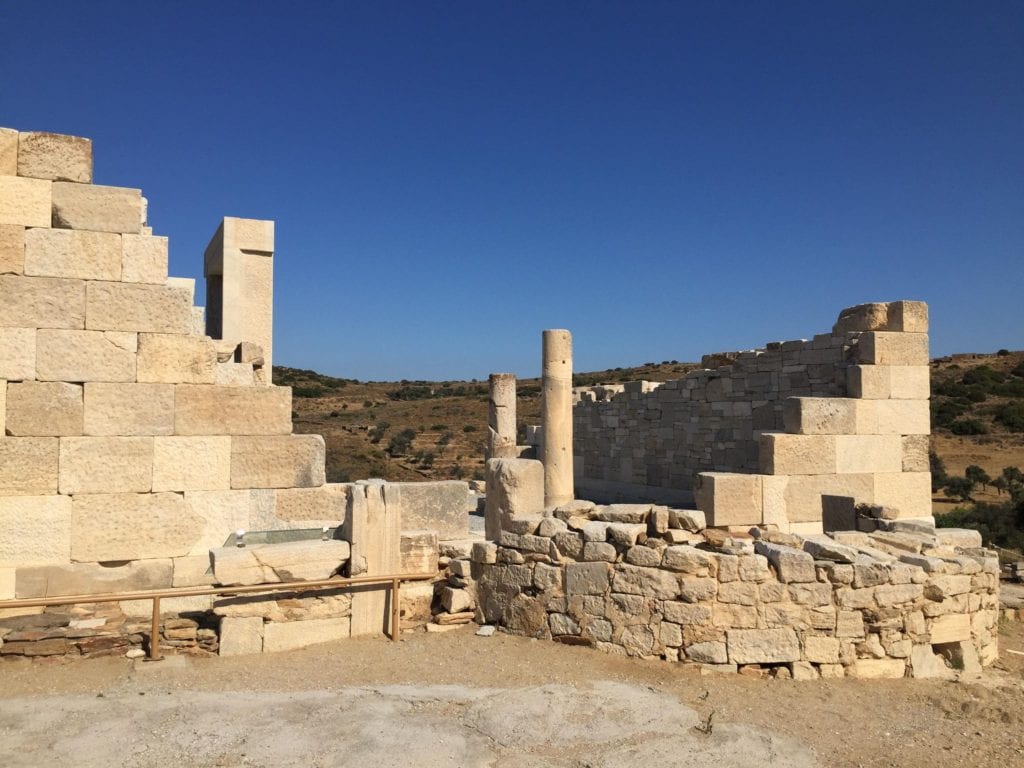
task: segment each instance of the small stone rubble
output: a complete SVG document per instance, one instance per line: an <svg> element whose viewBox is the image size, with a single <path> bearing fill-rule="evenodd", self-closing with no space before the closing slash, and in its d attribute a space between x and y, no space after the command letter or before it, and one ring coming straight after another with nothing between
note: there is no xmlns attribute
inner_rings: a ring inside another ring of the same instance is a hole
<svg viewBox="0 0 1024 768"><path fill-rule="evenodd" d="M142 657L149 648L150 621L125 615L116 602L101 604L48 608L39 613L0 618L0 659L7 661L25 657L29 658L127 656L133 658ZM199 615L197 619L182 617L166 617L161 624L160 648L174 653L201 656L216 655L219 648L215 617Z"/></svg>
<svg viewBox="0 0 1024 768"><path fill-rule="evenodd" d="M977 531L934 528L931 519L884 521L883 515L863 517L887 528L804 536L755 528L742 532L703 528L702 512L653 505L619 504L603 506L575 500L543 516L516 519L513 531L502 531L497 542L476 542L469 557L449 562L438 625L469 622L472 610L478 623L495 624L512 633L588 646L623 655L699 663L708 669L809 679L820 677L951 677L978 671L997 657L999 562L994 552L983 549Z"/></svg>

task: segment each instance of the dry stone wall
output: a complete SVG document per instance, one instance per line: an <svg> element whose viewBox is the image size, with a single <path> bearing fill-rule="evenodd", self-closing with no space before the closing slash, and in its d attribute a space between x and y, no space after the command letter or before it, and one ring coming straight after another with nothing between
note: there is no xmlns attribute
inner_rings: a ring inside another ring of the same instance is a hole
<svg viewBox="0 0 1024 768"><path fill-rule="evenodd" d="M955 677L960 670L975 671L996 659L999 567L996 553L982 549L978 532L935 528L914 521L880 521L878 531L801 536L758 529L741 534L706 528L702 512L639 504L600 505L577 501L554 510L553 517L516 518L495 541L476 544L469 562L450 568L455 586L468 586L470 599L454 607L476 606L478 621L496 624L512 633L590 646L611 653L697 663L713 669L797 677Z"/></svg>

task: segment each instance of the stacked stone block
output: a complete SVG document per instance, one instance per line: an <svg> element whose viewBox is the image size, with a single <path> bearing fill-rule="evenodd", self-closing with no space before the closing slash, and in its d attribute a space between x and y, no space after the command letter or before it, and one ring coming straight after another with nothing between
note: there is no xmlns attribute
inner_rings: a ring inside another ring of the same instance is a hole
<svg viewBox="0 0 1024 768"><path fill-rule="evenodd" d="M292 434L290 388L271 387L253 338L212 339L195 326L201 309L193 306L193 282L167 277L167 238L151 235L141 190L93 185L91 141L75 137L4 130L0 130L0 427L0 598L33 597L72 593L191 585L209 582L207 550L222 545L233 530L336 525L344 518L347 494L324 484L324 445L321 436ZM272 264L273 223L231 219L222 224L230 253L259 249L262 268ZM270 292L257 293L246 301L259 303L269 360Z"/></svg>
<svg viewBox="0 0 1024 768"><path fill-rule="evenodd" d="M832 335L846 334L849 362L843 369L848 397L787 397L783 402L783 430L759 433L759 473L706 473L698 475L697 502L715 526L770 525L786 531L815 532L856 528L856 507L863 505L885 507L889 518L931 518L931 487L928 460L929 412L928 325L927 306L919 302L902 301L862 305L842 311Z"/></svg>
<svg viewBox="0 0 1024 768"><path fill-rule="evenodd" d="M498 541L474 546L470 573L480 621L499 625L512 633L590 646L611 653L697 663L714 670L755 672L807 679L819 677L955 677L959 671L975 671L997 658L998 562L994 552L981 549L981 537L974 531L933 529L897 520L889 532L801 536L756 529L752 536L705 528L702 512L639 504L598 505L577 501L503 531Z"/></svg>
<svg viewBox="0 0 1024 768"><path fill-rule="evenodd" d="M928 473L929 398L927 306L920 302L903 301L862 305L843 311L832 332L807 341L773 343L762 350L706 356L703 369L667 383L633 382L616 391L607 387L579 390L574 416L579 487L583 496L664 500L671 503L690 503L695 499L715 526L771 525L788 531L820 532L823 519L832 529L855 526L853 511L857 504L882 505L903 518L930 517L930 479Z"/></svg>

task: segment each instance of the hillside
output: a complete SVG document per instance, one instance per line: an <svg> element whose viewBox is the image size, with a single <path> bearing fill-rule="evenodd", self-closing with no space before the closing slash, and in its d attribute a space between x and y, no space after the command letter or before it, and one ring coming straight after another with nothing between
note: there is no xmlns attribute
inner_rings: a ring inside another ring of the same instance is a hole
<svg viewBox="0 0 1024 768"><path fill-rule="evenodd" d="M375 477L397 480L410 480L482 477L487 411L487 381L424 381L368 382L325 376L312 371L277 366L274 370L274 383L293 386L295 431L322 434L327 444L328 477L332 482ZM978 465L994 478L1007 466L1024 467L1024 351L1007 353L958 355L932 360L933 447L950 475L963 475L967 465ZM665 381L682 375L696 364L669 361L575 375L576 386L639 380ZM539 422L540 384L538 378L519 380L518 420L520 425ZM998 500L997 492L989 487L975 491L978 500ZM935 498L938 512L951 507L955 502L938 492Z"/></svg>
<svg viewBox="0 0 1024 768"><path fill-rule="evenodd" d="M483 478L483 454L487 431L488 385L486 381L426 381L368 382L324 376L314 371L278 366L274 368L274 384L293 386L293 417L296 432L323 434L327 447L327 480L337 482L374 477L400 481L454 478ZM637 380L664 381L681 376L696 366L672 360L629 368L620 368L574 375L574 385L581 386ZM540 379L523 379L518 382L517 418L520 425L540 422Z"/></svg>

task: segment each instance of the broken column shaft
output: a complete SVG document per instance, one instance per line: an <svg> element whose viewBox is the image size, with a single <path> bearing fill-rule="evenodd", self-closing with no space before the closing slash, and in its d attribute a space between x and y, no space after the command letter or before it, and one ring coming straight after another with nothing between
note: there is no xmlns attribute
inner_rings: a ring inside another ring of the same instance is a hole
<svg viewBox="0 0 1024 768"><path fill-rule="evenodd" d="M496 373L489 376L489 409L488 416L489 432L486 458L517 458L516 411L516 379L513 373Z"/></svg>
<svg viewBox="0 0 1024 768"><path fill-rule="evenodd" d="M574 499L572 397L572 334L566 330L544 330L542 340L542 415L543 435L542 458L544 466L544 494L546 507L558 506Z"/></svg>

